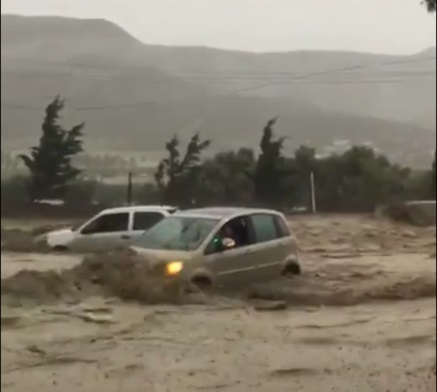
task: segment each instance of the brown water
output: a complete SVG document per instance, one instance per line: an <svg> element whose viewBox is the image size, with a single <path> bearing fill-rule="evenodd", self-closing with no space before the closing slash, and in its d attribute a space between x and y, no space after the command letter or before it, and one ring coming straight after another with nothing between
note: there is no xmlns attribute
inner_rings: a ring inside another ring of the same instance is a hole
<svg viewBox="0 0 437 392"><path fill-rule="evenodd" d="M5 391L26 392L32 389L50 392L175 391L286 392L290 391L429 392L435 389L435 346L436 328L435 291L436 269L435 248L435 229L414 229L359 217L302 219L293 224L303 247L305 274L295 281L280 281L257 288L251 296L287 301L287 309L279 311L261 311L260 301L213 297L197 297L192 305L152 304L157 298L162 302L180 295L178 291L159 292L139 290L142 273L130 274L118 265L108 266L100 273L98 283L89 284L89 265L80 265L81 257L10 253L2 253L2 387ZM127 293L142 303L122 301ZM22 268L31 271L13 276Z"/></svg>

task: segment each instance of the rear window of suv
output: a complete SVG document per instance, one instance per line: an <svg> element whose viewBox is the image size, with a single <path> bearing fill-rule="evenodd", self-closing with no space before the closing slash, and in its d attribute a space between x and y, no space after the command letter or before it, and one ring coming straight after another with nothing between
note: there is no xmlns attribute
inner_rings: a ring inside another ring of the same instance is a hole
<svg viewBox="0 0 437 392"><path fill-rule="evenodd" d="M133 230L138 231L144 231L149 229L165 217L164 216L163 214L159 212L149 212L145 211L147 212L136 212L134 213L134 217Z"/></svg>

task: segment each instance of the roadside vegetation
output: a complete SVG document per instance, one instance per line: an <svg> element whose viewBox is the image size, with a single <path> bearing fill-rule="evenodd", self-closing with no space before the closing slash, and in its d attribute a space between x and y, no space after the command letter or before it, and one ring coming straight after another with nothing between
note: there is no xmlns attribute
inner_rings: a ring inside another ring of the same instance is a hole
<svg viewBox="0 0 437 392"><path fill-rule="evenodd" d="M220 152L214 155L207 153L214 141L202 139L201 134L194 134L185 147L176 134L165 146L165 154L154 170L145 169L143 175L149 180L129 186L125 183L112 185L103 183L76 162L75 158L83 154L83 134L86 124L80 124L66 130L60 123L61 112L65 102L58 96L47 108L41 129L41 136L37 145L31 148L29 154L21 154L16 159L21 160L27 170L18 175L2 178L2 208L6 215L34 206L36 201L59 199L64 201L72 212L126 203L127 198L136 203L163 203L185 207L212 205L241 205L272 206L286 210L308 211L316 206L319 212L365 212L374 210L378 205L414 199L436 199L436 170L435 155L429 170L415 171L389 161L387 157L366 146L356 146L341 154L320 157L311 146L301 146L291 156L284 153L286 139L275 133L275 125L281 118L269 119L261 132L258 152L245 147ZM2 167L10 167L14 157L2 154ZM125 167L125 179L130 169Z"/></svg>

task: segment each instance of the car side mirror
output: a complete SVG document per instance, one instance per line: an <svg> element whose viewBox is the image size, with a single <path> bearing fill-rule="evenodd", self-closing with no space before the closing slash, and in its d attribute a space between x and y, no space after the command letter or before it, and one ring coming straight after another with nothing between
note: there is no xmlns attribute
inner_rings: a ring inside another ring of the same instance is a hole
<svg viewBox="0 0 437 392"><path fill-rule="evenodd" d="M229 238L224 238L221 242L221 243L223 250L228 250L234 248L236 245L235 241L233 239Z"/></svg>

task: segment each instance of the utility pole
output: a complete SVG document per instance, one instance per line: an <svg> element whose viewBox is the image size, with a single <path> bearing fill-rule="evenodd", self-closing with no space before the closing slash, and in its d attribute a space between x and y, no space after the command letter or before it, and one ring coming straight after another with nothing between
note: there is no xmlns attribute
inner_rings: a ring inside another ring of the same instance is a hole
<svg viewBox="0 0 437 392"><path fill-rule="evenodd" d="M316 198L315 182L314 177L314 173L315 172L311 171L310 176L310 180L311 198L311 205L312 213L315 214L317 213Z"/></svg>
<svg viewBox="0 0 437 392"><path fill-rule="evenodd" d="M127 205L130 206L132 205L133 193L133 174L134 173L130 172L128 173L128 177L127 196Z"/></svg>

